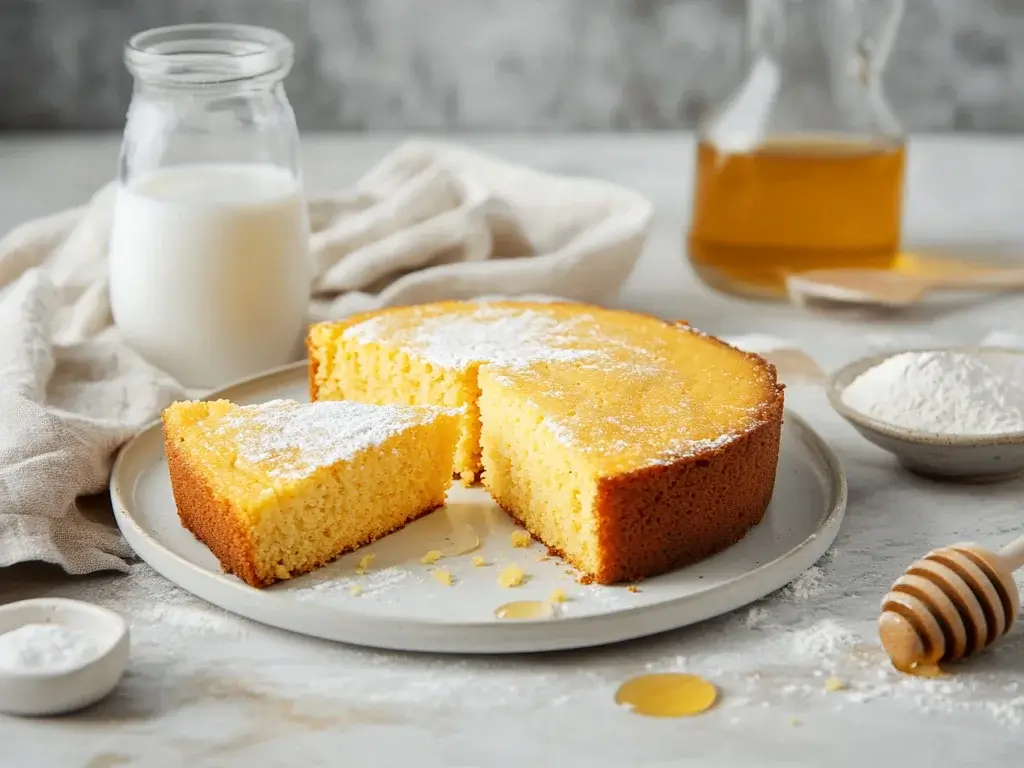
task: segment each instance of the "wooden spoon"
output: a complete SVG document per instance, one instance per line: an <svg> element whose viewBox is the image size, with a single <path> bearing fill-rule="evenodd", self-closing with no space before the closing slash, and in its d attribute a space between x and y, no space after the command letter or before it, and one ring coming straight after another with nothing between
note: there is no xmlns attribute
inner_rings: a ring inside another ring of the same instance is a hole
<svg viewBox="0 0 1024 768"><path fill-rule="evenodd" d="M1009 631L1020 609L1020 597L1011 573L1024 565L1024 535L995 553L975 544L965 543L934 550L912 565L894 584L883 600L879 626L880 640L896 668L909 673L920 667L935 667L940 662L957 660L974 654L993 643Z"/></svg>
<svg viewBox="0 0 1024 768"><path fill-rule="evenodd" d="M940 290L955 291L1008 291L1024 289L1024 268L988 268L964 273L911 274L893 271L864 269L824 269L797 273L787 277L787 291L794 302L821 301L851 304L903 307L919 302L929 293Z"/></svg>

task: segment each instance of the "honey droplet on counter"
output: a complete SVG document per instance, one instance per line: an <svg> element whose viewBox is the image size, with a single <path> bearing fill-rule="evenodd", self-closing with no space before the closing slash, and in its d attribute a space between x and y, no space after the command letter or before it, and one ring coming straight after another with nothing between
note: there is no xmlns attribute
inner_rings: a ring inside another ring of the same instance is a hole
<svg viewBox="0 0 1024 768"><path fill-rule="evenodd" d="M452 533L446 536L448 543L440 550L445 557L453 557L468 553L477 549L480 544L480 540L476 532L473 527L467 524L460 524L453 529Z"/></svg>
<svg viewBox="0 0 1024 768"><path fill-rule="evenodd" d="M520 620L543 619L552 618L557 614L554 607L550 602L536 601L515 601L503 605L495 610L496 617L500 619Z"/></svg>
<svg viewBox="0 0 1024 768"><path fill-rule="evenodd" d="M714 684L696 675L677 673L658 673L643 675L629 679L619 687L615 695L615 703L628 706L633 713L653 717L683 717L701 714L711 708L717 700L718 692Z"/></svg>

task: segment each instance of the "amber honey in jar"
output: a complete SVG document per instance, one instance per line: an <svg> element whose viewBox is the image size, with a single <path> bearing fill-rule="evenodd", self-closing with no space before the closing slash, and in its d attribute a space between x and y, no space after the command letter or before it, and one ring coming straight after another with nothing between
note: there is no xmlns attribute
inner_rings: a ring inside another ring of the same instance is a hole
<svg viewBox="0 0 1024 768"><path fill-rule="evenodd" d="M889 268L897 254L900 242L905 148L900 142L795 134L774 137L753 149L744 151L722 151L706 140L698 144L691 225L688 240L689 259L699 276L711 286L732 293L767 295L784 292L786 275L818 268Z"/></svg>
<svg viewBox="0 0 1024 768"><path fill-rule="evenodd" d="M747 0L747 63L735 89L702 119L697 138L693 198L687 242L688 257L697 276L710 287L727 293L766 298L783 298L789 274L820 268L887 268L895 261L900 243L905 155L905 135L884 96L881 76L904 9L904 0Z"/></svg>

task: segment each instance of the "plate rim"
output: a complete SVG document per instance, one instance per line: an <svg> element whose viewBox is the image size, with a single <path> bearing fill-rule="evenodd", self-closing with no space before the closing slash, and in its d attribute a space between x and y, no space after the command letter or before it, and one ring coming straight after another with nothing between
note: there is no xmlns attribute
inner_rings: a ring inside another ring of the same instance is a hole
<svg viewBox="0 0 1024 768"><path fill-rule="evenodd" d="M348 631L312 628L304 615L299 629L280 609L298 602L269 590L256 590L229 574L214 573L169 549L137 520L126 502L143 472L138 470L131 478L123 477L135 453L154 449L150 442L158 441L157 456L164 458L160 418L154 419L119 449L112 467L109 489L116 524L138 557L171 582L204 601L249 620L300 635L384 650L482 655L543 652L601 646L659 634L701 622L745 606L785 586L821 558L838 535L848 502L848 483L840 458L806 420L786 407L783 426L795 429L797 438L825 480L826 507L812 533L784 553L709 589L648 605L619 607L597 614L564 617L558 620L491 621L463 621L377 616L330 606L315 606L331 625L348 625ZM249 389L272 389L277 378L291 379L309 367L303 360L242 379L201 396L197 400L236 399ZM596 625L622 624L618 631L592 631ZM548 635L539 640L537 632Z"/></svg>

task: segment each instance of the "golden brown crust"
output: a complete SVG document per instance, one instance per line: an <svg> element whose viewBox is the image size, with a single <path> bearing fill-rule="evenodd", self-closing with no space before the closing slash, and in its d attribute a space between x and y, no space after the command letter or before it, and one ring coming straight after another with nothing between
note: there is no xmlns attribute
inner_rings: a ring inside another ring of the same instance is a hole
<svg viewBox="0 0 1024 768"><path fill-rule="evenodd" d="M653 576L693 563L721 551L742 539L750 528L760 523L773 494L779 455L784 406L782 387L777 387L775 400L766 404L765 419L751 430L721 447L668 464L648 467L631 473L599 480L595 510L601 567L594 580L606 585Z"/></svg>
<svg viewBox="0 0 1024 768"><path fill-rule="evenodd" d="M273 579L264 578L258 572L251 538L226 499L218 498L204 477L193 469L181 447L181 439L171 433L164 425L165 448L173 494L181 522L198 540L206 545L217 558L226 572L233 573L251 586L262 587L272 583Z"/></svg>

